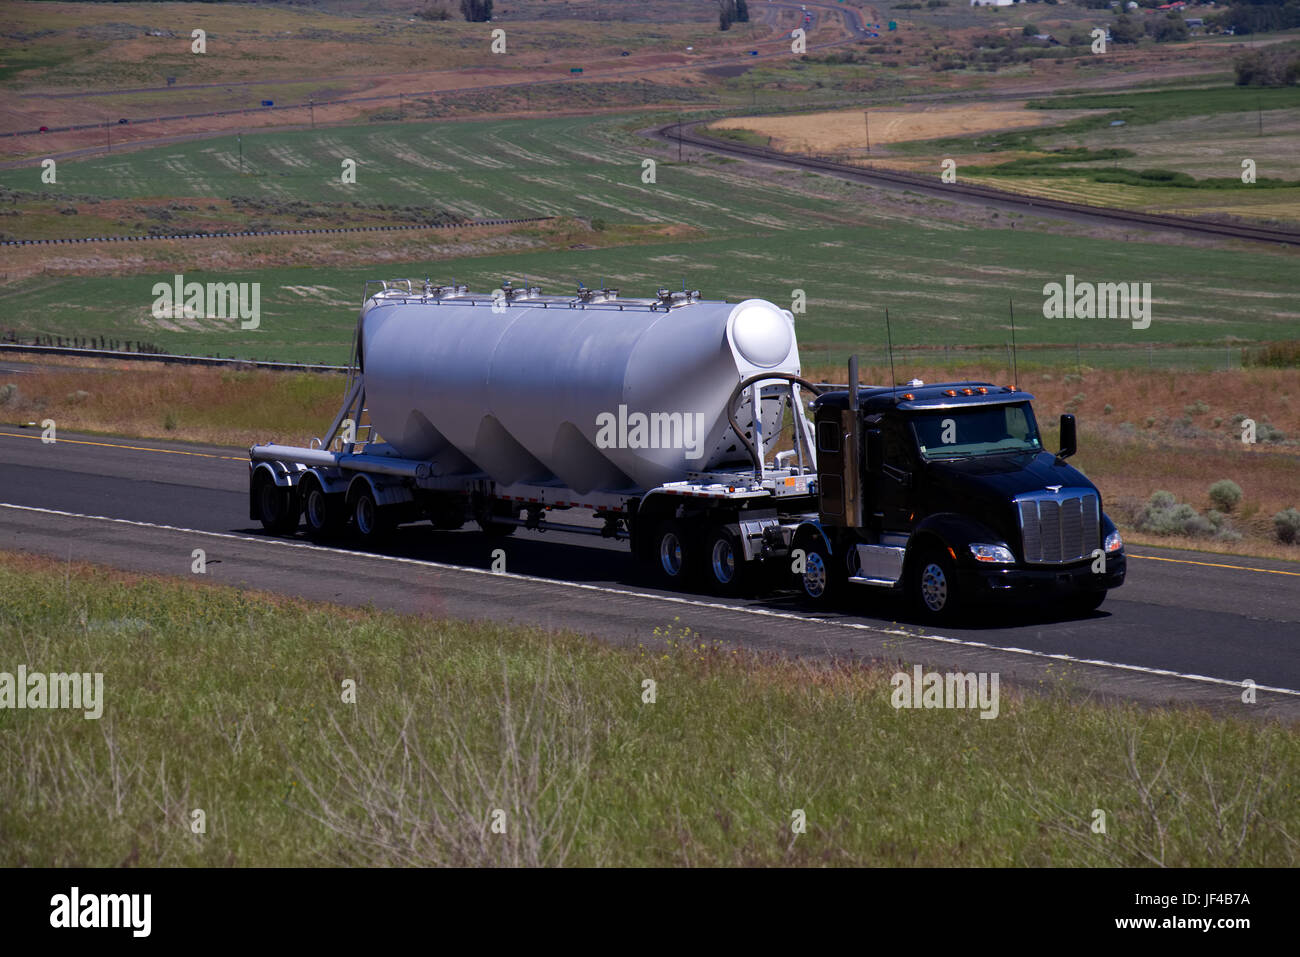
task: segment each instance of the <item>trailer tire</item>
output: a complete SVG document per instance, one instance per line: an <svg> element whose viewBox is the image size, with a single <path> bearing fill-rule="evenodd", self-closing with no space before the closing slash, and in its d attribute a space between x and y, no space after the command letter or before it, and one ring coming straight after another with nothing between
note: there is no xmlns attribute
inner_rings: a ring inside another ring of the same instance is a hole
<svg viewBox="0 0 1300 957"><path fill-rule="evenodd" d="M315 541L328 541L339 536L346 524L347 518L343 493L326 493L318 480L310 475L302 480L303 513L307 534Z"/></svg>
<svg viewBox="0 0 1300 957"><path fill-rule="evenodd" d="M653 558L658 577L663 581L677 588L687 588L695 579L696 559L694 544L683 523L675 519L660 522L654 537Z"/></svg>
<svg viewBox="0 0 1300 957"><path fill-rule="evenodd" d="M353 530L360 541L367 543L378 543L386 539L397 528L391 510L392 506L382 506L378 504L373 493L368 485L363 485L353 494L350 511Z"/></svg>
<svg viewBox="0 0 1300 957"><path fill-rule="evenodd" d="M910 592L915 609L923 619L934 622L949 622L955 618L962 605L962 599L955 570L955 564L943 549L931 547L920 553L910 565L908 572Z"/></svg>
<svg viewBox="0 0 1300 957"><path fill-rule="evenodd" d="M744 557L742 545L737 535L728 528L716 525L708 532L701 555L705 566L706 578L713 593L725 596L734 596L743 593L748 584L750 568Z"/></svg>
<svg viewBox="0 0 1300 957"><path fill-rule="evenodd" d="M285 487L278 486L270 476L261 471L254 481L253 492L261 523L265 531L274 535L290 535L296 532L300 520L301 506L296 489L291 486Z"/></svg>

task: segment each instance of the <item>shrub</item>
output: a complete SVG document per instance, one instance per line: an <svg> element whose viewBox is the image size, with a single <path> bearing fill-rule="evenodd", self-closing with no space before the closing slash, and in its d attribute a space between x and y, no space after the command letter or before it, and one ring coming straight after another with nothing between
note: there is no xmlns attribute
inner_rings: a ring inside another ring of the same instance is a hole
<svg viewBox="0 0 1300 957"><path fill-rule="evenodd" d="M15 399L18 393L18 388L16 384L12 383L7 383L0 387L0 405L4 405L9 403Z"/></svg>
<svg viewBox="0 0 1300 957"><path fill-rule="evenodd" d="M1196 402L1186 406L1185 411L1187 415L1192 416L1205 414L1211 408L1202 400L1198 399Z"/></svg>
<svg viewBox="0 0 1300 957"><path fill-rule="evenodd" d="M1223 479L1211 485L1208 492L1209 497L1216 507L1226 513L1231 512L1240 502L1243 496L1242 488L1233 481L1227 479Z"/></svg>
<svg viewBox="0 0 1300 957"><path fill-rule="evenodd" d="M1138 530L1162 535L1206 536L1215 534L1218 530L1209 519L1198 514L1190 504L1178 503L1172 492L1156 491L1151 497L1136 518L1135 525Z"/></svg>
<svg viewBox="0 0 1300 957"><path fill-rule="evenodd" d="M1104 406L1103 411L1103 415L1109 415L1113 413L1113 406L1109 403Z"/></svg>
<svg viewBox="0 0 1300 957"><path fill-rule="evenodd" d="M1300 536L1300 510L1290 507L1276 514L1273 518L1276 535L1279 541L1285 544L1294 544Z"/></svg>

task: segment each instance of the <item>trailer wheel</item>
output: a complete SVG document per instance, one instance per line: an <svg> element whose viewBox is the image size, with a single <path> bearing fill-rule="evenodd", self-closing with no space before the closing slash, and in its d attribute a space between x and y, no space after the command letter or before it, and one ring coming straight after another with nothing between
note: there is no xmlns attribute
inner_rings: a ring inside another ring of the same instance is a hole
<svg viewBox="0 0 1300 957"><path fill-rule="evenodd" d="M317 479L310 476L302 480L305 489L302 493L303 499L303 514L308 535L315 540L328 540L336 537L341 533L347 518L343 493L327 494Z"/></svg>
<svg viewBox="0 0 1300 957"><path fill-rule="evenodd" d="M937 548L932 548L921 553L909 567L909 584L915 608L923 618L933 621L950 621L956 616L961 604L961 597L955 571L955 564L947 553Z"/></svg>
<svg viewBox="0 0 1300 957"><path fill-rule="evenodd" d="M707 577L711 590L720 595L734 595L742 593L749 577L749 566L745 560L742 546L738 538L729 528L715 527L708 533L702 555L707 567Z"/></svg>
<svg viewBox="0 0 1300 957"><path fill-rule="evenodd" d="M278 486L263 470L254 481L254 497L264 530L275 535L289 535L294 533L298 527L301 509L296 488Z"/></svg>
<svg viewBox="0 0 1300 957"><path fill-rule="evenodd" d="M396 527L388 507L378 505L369 486L364 485L353 494L351 512L353 526L358 538L365 542L379 542L386 538Z"/></svg>
<svg viewBox="0 0 1300 957"><path fill-rule="evenodd" d="M659 525L655 535L655 549L654 554L659 578L676 587L686 587L694 577L694 548L683 524L676 520L668 520Z"/></svg>
<svg viewBox="0 0 1300 957"><path fill-rule="evenodd" d="M842 571L842 564L831 555L824 542L819 537L807 536L795 546L803 551L803 571L794 575L807 603L823 608L836 600L844 589L846 573Z"/></svg>

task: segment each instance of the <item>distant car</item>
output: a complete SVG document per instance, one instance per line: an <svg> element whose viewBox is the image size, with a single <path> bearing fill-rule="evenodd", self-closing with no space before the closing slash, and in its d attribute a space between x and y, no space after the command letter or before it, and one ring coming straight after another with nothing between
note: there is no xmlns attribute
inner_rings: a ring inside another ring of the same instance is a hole
<svg viewBox="0 0 1300 957"><path fill-rule="evenodd" d="M49 132L49 130L48 126L42 126L39 128L39 132L43 133L48 132Z"/></svg>
<svg viewBox="0 0 1300 957"><path fill-rule="evenodd" d="M759 51L755 50L750 50L749 52L748 50L748 55L753 56L757 56L759 55Z"/></svg>
<svg viewBox="0 0 1300 957"><path fill-rule="evenodd" d="M621 51L620 56L621 56L625 57L630 56L630 52L625 50L626 51Z"/></svg>
<svg viewBox="0 0 1300 957"><path fill-rule="evenodd" d="M119 125L128 125L130 121L126 118L120 118L118 122Z"/></svg>

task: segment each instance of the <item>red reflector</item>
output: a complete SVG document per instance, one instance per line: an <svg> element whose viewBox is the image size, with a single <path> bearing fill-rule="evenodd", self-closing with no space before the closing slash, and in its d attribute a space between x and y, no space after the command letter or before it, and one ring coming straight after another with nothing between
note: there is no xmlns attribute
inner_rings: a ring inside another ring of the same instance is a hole
<svg viewBox="0 0 1300 957"><path fill-rule="evenodd" d="M988 393L988 389L985 387L979 387L977 390L979 394L983 395Z"/></svg>
<svg viewBox="0 0 1300 957"><path fill-rule="evenodd" d="M944 392L945 395L951 397L955 397L957 393L956 394L956 390L949 389Z"/></svg>
<svg viewBox="0 0 1300 957"><path fill-rule="evenodd" d="M905 400L909 400L909 401L914 399L914 394L910 393L906 393L901 397Z"/></svg>
<svg viewBox="0 0 1300 957"><path fill-rule="evenodd" d="M963 394L969 396L974 394L974 390L970 388L964 388L962 391Z"/></svg>

